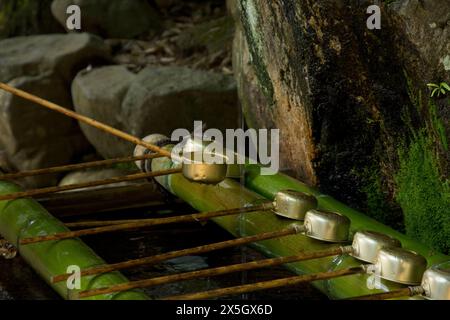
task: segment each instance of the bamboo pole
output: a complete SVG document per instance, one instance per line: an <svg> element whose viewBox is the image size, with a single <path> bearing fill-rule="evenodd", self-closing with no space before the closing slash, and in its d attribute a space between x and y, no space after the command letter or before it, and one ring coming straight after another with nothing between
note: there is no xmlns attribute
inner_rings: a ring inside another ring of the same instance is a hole
<svg viewBox="0 0 450 320"><path fill-rule="evenodd" d="M190 215L178 216L166 218L160 218L162 222L159 224L164 224L186 222L198 221L205 220L215 217L225 216L232 215L249 212L261 210L267 210L272 208L272 204L268 203L260 206L253 206L241 208L230 209L217 211L208 212L193 214L197 216L194 218ZM109 220L89 221L73 222L64 224L69 228L88 228L108 226L114 225L133 224L145 224L148 222L152 223L157 219L127 219L125 220Z"/></svg>
<svg viewBox="0 0 450 320"><path fill-rule="evenodd" d="M381 300L392 299L402 297L412 296L419 295L425 293L425 291L422 286L418 286L416 287L408 287L388 292L384 292L376 294L372 294L356 297L345 299L346 300Z"/></svg>
<svg viewBox="0 0 450 320"><path fill-rule="evenodd" d="M68 230L61 222L50 214L33 199L23 199L25 200L8 202L0 200L0 233L8 242L17 247L18 253L43 280L47 281L54 275L66 272L68 266L78 266L83 269L95 265L106 264L95 252L79 239L75 239L68 241L62 241L55 245L48 243L37 244L33 246L25 247L18 245L18 238L23 237L29 237L52 232L62 232ZM92 289L127 282L127 278L118 272L105 274L100 277L86 277L81 280L81 289ZM106 300L126 300L149 299L143 292L136 290L117 294L93 297L93 299ZM56 284L48 283L63 299L71 299L66 282ZM0 181L0 194L20 191L20 187L10 182ZM16 285L28 285L25 282Z"/></svg>
<svg viewBox="0 0 450 320"><path fill-rule="evenodd" d="M124 223L116 225L111 225L100 227L67 232L50 235L27 238L20 240L20 245L25 245L47 241L68 239L88 235L92 235L113 232L120 231L133 230L151 226L175 223L189 222L202 221L210 219L214 217L220 217L239 214L248 212L271 209L274 206L270 203L261 205L241 208L239 208L217 211L206 212L165 218L147 219L138 220L140 222Z"/></svg>
<svg viewBox="0 0 450 320"><path fill-rule="evenodd" d="M357 274L365 272L363 267L355 267L351 268L336 271L297 276L274 280L237 286L226 288L196 293L182 295L163 298L163 300L197 300L210 299L225 296L241 294L283 287L292 286L302 283L323 280Z"/></svg>
<svg viewBox="0 0 450 320"><path fill-rule="evenodd" d="M370 230L380 232L400 240L404 248L415 251L426 257L429 265L438 264L449 260L449 256L440 253L368 217L362 213L348 207L327 195L322 194L317 190L293 178L280 173L275 175L260 175L261 166L255 165L245 165L245 187L231 179L227 179L217 186L212 186L197 184L186 180L180 175L173 175L156 179L165 189L188 203L197 210L202 211L239 206L256 202L263 198L273 199L278 191L289 189L308 193L314 195L319 203L319 209L338 212L351 219L351 233L360 230ZM242 215L240 219L229 217L213 219L213 221L236 237L251 235L285 228L290 221L268 213ZM306 237L286 237L280 239L264 241L255 246L258 251L271 256L289 256L305 250L312 251L328 249L330 244L312 240ZM367 287L367 276L350 276L343 278L339 278L316 282L312 284L332 299L340 299L368 294L373 292ZM342 260L333 257L304 261L287 265L288 269L298 274L308 274L356 266L360 264L351 256L342 256ZM158 170L172 166L170 159L161 158L152 161L152 170ZM383 291L394 290L398 288L397 284L386 283Z"/></svg>
<svg viewBox="0 0 450 320"><path fill-rule="evenodd" d="M279 231L264 233L252 236L244 237L226 241L191 248L169 252L153 256L112 264L90 268L81 271L81 276L100 274L108 272L121 270L139 266L155 264L164 261L178 257L204 253L217 250L243 245L250 243L297 234L299 228L292 226L287 228L286 228ZM72 274L64 274L58 275L52 278L52 283L56 283L68 279Z"/></svg>
<svg viewBox="0 0 450 320"><path fill-rule="evenodd" d="M44 107L60 113L103 131L130 142L136 145L140 145L163 156L171 158L171 152L142 140L136 137L117 129L88 117L79 114L73 111L41 98L21 90L0 82L0 88L12 94L30 101Z"/></svg>
<svg viewBox="0 0 450 320"><path fill-rule="evenodd" d="M74 184L63 186L50 187L19 192L9 194L1 195L0 197L0 201L11 200L36 196L39 196L58 192L74 190L91 187L93 187L114 184L114 183L134 181L148 178L171 174L180 173L182 169L170 169L168 170L164 170L147 173L141 173L135 174L119 177L115 177L107 179L89 182Z"/></svg>
<svg viewBox="0 0 450 320"><path fill-rule="evenodd" d="M93 296L98 294L102 294L116 292L124 290L129 290L135 288L143 288L153 286L188 280L207 277L222 275L230 273L247 271L252 270L282 265L289 263L312 259L316 259L330 255L330 253L337 254L342 253L342 248L336 248L319 252L312 252L302 253L297 255L284 257L273 258L226 266L195 271L183 273L160 277L136 281L121 285L83 291L79 293L79 298L84 298ZM355 272L351 273L347 270L344 274L354 274ZM315 274L310 277L314 278Z"/></svg>
<svg viewBox="0 0 450 320"><path fill-rule="evenodd" d="M130 219L108 220L101 220L89 221L71 222L65 223L65 226L69 228L69 229L80 228L93 228L109 226L129 224L145 224L154 220L156 220L154 218L150 219L146 218L147 219Z"/></svg>
<svg viewBox="0 0 450 320"><path fill-rule="evenodd" d="M216 211L205 213L198 213L196 218L194 218L190 215L178 216L166 218L160 218L162 222L157 224L164 224L177 223L197 221L206 220L215 217L225 216L261 210L271 209L271 204L268 203L267 205L257 206ZM65 223L66 227L71 228L93 228L109 226L129 224L140 224L144 225L149 222L151 223L156 222L154 218L152 219L132 219L110 220L87 221L73 222Z"/></svg>
<svg viewBox="0 0 450 320"><path fill-rule="evenodd" d="M128 157L89 162L85 163L67 165L41 169L32 170L0 175L0 180L12 180L20 178L35 176L39 175L52 174L71 171L80 170L91 168L109 166L116 164L131 162L142 160L150 159L154 159L162 156L158 154L150 154L152 155L147 155L132 157Z"/></svg>

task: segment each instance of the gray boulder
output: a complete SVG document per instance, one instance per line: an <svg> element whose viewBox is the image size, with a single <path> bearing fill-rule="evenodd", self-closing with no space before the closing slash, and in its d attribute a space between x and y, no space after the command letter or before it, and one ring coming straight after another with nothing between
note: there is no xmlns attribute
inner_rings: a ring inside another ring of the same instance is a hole
<svg viewBox="0 0 450 320"><path fill-rule="evenodd" d="M195 120L201 120L209 127L223 130L227 128L236 128L239 123L239 116L236 86L233 77L211 72L195 70L183 67L149 67L134 75L122 67L104 67L88 73L79 73L72 86L75 107L77 111L103 121L139 137L143 137L152 133L160 133L170 136L173 131L178 128L185 128L191 131ZM112 157L128 155L132 154L134 146L126 142L114 139L100 132L83 128L89 140L104 157Z"/></svg>
<svg viewBox="0 0 450 320"><path fill-rule="evenodd" d="M89 64L101 60L107 59L108 51L101 40L91 35L83 34L55 35L24 37L14 38L0 41L0 81L7 82L11 85L59 104L68 108L72 108L69 83L77 72ZM41 107L0 90L0 145L15 170L27 170L65 164L85 153L89 146L77 123L67 117ZM34 187L53 185L57 183L58 176L43 176L26 180L25 186Z"/></svg>
<svg viewBox="0 0 450 320"><path fill-rule="evenodd" d="M0 80L4 82L10 81L17 77L26 76L36 76L46 72L50 72L61 77L65 81L70 82L79 70L93 63L104 60L108 57L108 48L100 38L89 34L67 34L43 35L12 38L0 41Z"/></svg>
<svg viewBox="0 0 450 320"><path fill-rule="evenodd" d="M66 23L69 16L66 12L69 5L79 5L82 17L81 24L82 31L96 34L106 38L132 38L147 32L153 32L158 31L161 27L161 22L156 12L149 4L147 0L116 0L112 1L108 0L54 0L51 7L53 15L61 24L65 28L67 28Z"/></svg>
<svg viewBox="0 0 450 320"><path fill-rule="evenodd" d="M80 153L86 150L87 143L81 134L76 122L60 114L33 104L10 94L0 93L0 144L8 156L9 161L13 164L16 169L21 171L58 165L66 164ZM70 94L60 79L44 74L45 75L32 77L28 76L17 78L8 83L12 86L43 97L61 105L70 105ZM27 186L36 186L52 185L57 182L57 175L41 176L27 179Z"/></svg>
<svg viewBox="0 0 450 320"><path fill-rule="evenodd" d="M96 69L90 72L80 72L72 84L72 90L73 102L77 112L93 118L116 128L125 129L123 125L121 114L122 102L132 81L136 78L136 75L127 70L125 66L110 66ZM86 137L95 147L98 152L106 158L110 158L119 155L131 154L133 146L123 140L81 123L81 127Z"/></svg>
<svg viewBox="0 0 450 320"><path fill-rule="evenodd" d="M173 130L180 128L193 129L193 121L202 120L208 127L222 129L237 127L239 117L238 114L236 84L233 77L217 73L190 69L183 67L157 67L155 68L146 68L140 72L128 91L122 106L122 110L124 117L127 121L131 133L139 136L143 136L152 133L160 133L170 136Z"/></svg>

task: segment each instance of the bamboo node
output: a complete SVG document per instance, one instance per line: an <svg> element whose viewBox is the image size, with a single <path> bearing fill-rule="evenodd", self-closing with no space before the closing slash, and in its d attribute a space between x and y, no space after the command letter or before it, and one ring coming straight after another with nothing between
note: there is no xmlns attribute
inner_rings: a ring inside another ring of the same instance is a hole
<svg viewBox="0 0 450 320"><path fill-rule="evenodd" d="M341 246L340 248L342 252L342 254L351 254L353 251L354 250L352 246Z"/></svg>
<svg viewBox="0 0 450 320"><path fill-rule="evenodd" d="M306 231L306 227L302 224L298 223L294 223L293 222L292 227L294 230L296 234L298 234L302 233Z"/></svg>
<svg viewBox="0 0 450 320"><path fill-rule="evenodd" d="M409 287L410 295L411 296L419 295L423 295L425 293L425 289L421 286L415 286L413 287Z"/></svg>

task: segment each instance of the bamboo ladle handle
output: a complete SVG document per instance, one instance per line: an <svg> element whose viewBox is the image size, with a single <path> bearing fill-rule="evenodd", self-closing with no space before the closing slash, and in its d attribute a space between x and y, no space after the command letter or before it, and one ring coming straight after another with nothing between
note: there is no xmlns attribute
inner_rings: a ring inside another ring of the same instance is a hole
<svg viewBox="0 0 450 320"><path fill-rule="evenodd" d="M396 298L410 296L420 295L426 292L422 286L417 286L415 287L410 287L402 288L397 290L375 294L361 296L347 299L345 300L383 300Z"/></svg>

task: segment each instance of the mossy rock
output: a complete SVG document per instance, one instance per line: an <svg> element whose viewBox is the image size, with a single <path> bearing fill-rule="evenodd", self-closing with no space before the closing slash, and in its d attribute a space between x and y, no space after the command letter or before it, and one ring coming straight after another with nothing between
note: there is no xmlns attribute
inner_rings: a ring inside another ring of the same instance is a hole
<svg viewBox="0 0 450 320"><path fill-rule="evenodd" d="M414 139L407 150L401 154L401 168L396 178L398 186L398 190L396 199L403 209L406 229L407 234L426 243L437 250L446 253L450 253L450 180L441 174L435 151L435 143L423 130Z"/></svg>
<svg viewBox="0 0 450 320"><path fill-rule="evenodd" d="M245 118L250 128L279 128L282 136L280 147L280 167L288 169L294 177L334 197L380 221L408 234L439 250L448 251L450 235L445 216L450 216L446 186L450 164L449 147L450 118L449 103L441 97L429 105L427 83L449 82L448 62L450 29L448 23L449 2L432 0L414 1L382 1L382 29L368 31L365 23L352 23L366 20L367 1L343 5L345 1L313 0L275 2L271 1L235 0L228 3L238 26L234 49L234 69ZM426 145L419 138L419 131L427 140ZM423 229L418 228L420 220L425 220ZM426 175L419 170L421 165L428 171Z"/></svg>

